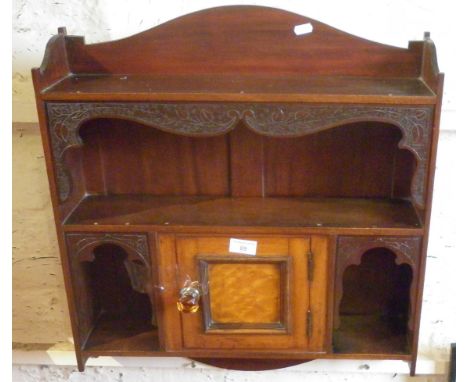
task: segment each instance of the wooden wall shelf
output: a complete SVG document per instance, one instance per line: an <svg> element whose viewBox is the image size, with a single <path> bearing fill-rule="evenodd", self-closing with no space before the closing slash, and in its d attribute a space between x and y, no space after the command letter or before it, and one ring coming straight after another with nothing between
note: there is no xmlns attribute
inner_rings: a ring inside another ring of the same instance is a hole
<svg viewBox="0 0 468 382"><path fill-rule="evenodd" d="M256 370L283 367L319 358L398 359L409 361L412 375L415 371L443 80L437 65L435 46L427 33L423 41L411 41L406 50L358 38L306 17L272 8L232 5L189 14L124 40L86 45L82 37L68 36L64 27L48 42L42 66L32 70L78 365L82 371L89 356L183 356L221 367ZM296 36L295 26L311 23L313 32Z"/></svg>
<svg viewBox="0 0 468 382"><path fill-rule="evenodd" d="M247 197L229 198L194 196L169 197L149 195L118 195L100 196L87 196L77 207L66 221L67 229L75 229L79 226L103 225L110 226L155 226L155 229L167 229L174 226L176 230L182 227L197 227L201 228L209 226L230 227L255 227L328 228L393 229L408 230L410 234L421 234L421 224L411 202L402 200L337 198L269 198Z"/></svg>
<svg viewBox="0 0 468 382"><path fill-rule="evenodd" d="M87 75L71 75L42 91L42 97L47 100L81 101L85 100L100 101L130 100L137 101L220 101L247 102L251 101L298 102L360 103L413 104L436 104L436 96L421 78L386 78L335 76L304 77L300 76L256 75L191 75L144 75L139 74L119 75Z"/></svg>

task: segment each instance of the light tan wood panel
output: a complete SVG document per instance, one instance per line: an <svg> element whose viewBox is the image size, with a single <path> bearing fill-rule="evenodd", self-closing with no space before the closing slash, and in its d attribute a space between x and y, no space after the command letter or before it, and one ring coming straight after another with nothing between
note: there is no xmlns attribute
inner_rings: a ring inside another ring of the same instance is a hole
<svg viewBox="0 0 468 382"><path fill-rule="evenodd" d="M217 323L254 323L258 324L281 322L281 268L275 263L257 263L253 264L243 263L216 263L208 266L211 315L212 320Z"/></svg>
<svg viewBox="0 0 468 382"><path fill-rule="evenodd" d="M311 239L312 269L310 291L311 329L311 333L309 345L311 350L318 351L324 351L326 344L326 334L327 300L328 274L328 266L330 247L330 239L328 236L314 235Z"/></svg>
<svg viewBox="0 0 468 382"><path fill-rule="evenodd" d="M207 268L214 282L214 288L211 292L211 282L204 287L209 289L202 298L214 298L214 305L208 306L211 312L199 312L192 314L182 314L184 348L255 349L308 349L307 313L309 301L307 271L307 258L310 247L310 239L306 237L238 237L242 239L255 240L258 244L256 256L252 256L229 253L229 237L177 237L177 257L179 268L179 288L188 276L192 280L198 279L200 272L200 261L208 261ZM212 319L228 322L236 325L210 327L205 320L208 315ZM236 300L236 304L222 299L229 299L231 295ZM265 309L260 306L264 303L272 304ZM224 310L220 305L226 304L230 309ZM217 289L225 287L224 293Z"/></svg>
<svg viewBox="0 0 468 382"><path fill-rule="evenodd" d="M164 339L165 349L169 351L174 350L180 350L182 347L182 338L180 317L176 305L178 294L178 290L176 280L177 271L175 235L171 234L165 234L163 235L158 235L158 245L157 268L160 284L155 291L160 297L162 312L160 314L162 317L162 323L159 323L159 330L164 331Z"/></svg>

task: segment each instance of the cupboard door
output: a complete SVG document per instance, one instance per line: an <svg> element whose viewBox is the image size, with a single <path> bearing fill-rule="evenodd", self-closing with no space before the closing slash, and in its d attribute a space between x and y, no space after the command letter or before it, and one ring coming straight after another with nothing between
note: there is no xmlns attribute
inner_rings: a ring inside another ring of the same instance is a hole
<svg viewBox="0 0 468 382"><path fill-rule="evenodd" d="M229 252L229 237L177 237L176 245L178 266L178 287L183 288L187 284L187 280L198 281L201 294L199 311L189 313L181 313L182 325L183 347L193 349L209 348L228 349L308 349L311 334L315 332L322 336L323 330L312 332L309 305L310 291L308 266L310 262L310 239L306 237L255 237L241 238L257 242L256 255L237 254ZM311 341L315 344L322 342Z"/></svg>

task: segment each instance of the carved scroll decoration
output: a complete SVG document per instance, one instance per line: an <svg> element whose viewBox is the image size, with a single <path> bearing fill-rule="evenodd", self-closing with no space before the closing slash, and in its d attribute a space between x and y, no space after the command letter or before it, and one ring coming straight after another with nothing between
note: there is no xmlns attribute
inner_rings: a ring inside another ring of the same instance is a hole
<svg viewBox="0 0 468 382"><path fill-rule="evenodd" d="M151 299L153 294L148 292L148 287L151 287L151 274L150 257L148 248L146 235L142 234L104 233L71 233L66 235L70 254L73 260L93 262L95 260L94 249L103 244L114 244L124 249L127 254L127 258L123 261L130 279L132 287L135 291L142 293L148 293Z"/></svg>
<svg viewBox="0 0 468 382"><path fill-rule="evenodd" d="M433 108L429 106L389 106L367 105L338 105L235 103L120 103L113 102L65 103L51 103L47 104L50 134L60 201L64 202L71 193L71 181L65 165L63 155L68 148L82 144L78 130L82 123L93 118L116 118L130 120L149 125L168 132L191 136L211 136L225 133L231 130L242 120L253 131L267 136L290 137L310 134L346 123L361 121L378 121L396 124L401 130L403 135L398 147L411 151L416 158L417 165L411 186L411 192L414 203L420 208L424 208L426 183L429 155L433 114Z"/></svg>
<svg viewBox="0 0 468 382"><path fill-rule="evenodd" d="M339 327L339 310L343 293L343 276L347 266L360 264L364 253L372 249L379 248L386 248L392 251L396 256L395 261L396 265L407 264L411 267L413 276L410 289L410 310L408 328L412 328L414 317L413 313L416 300L416 288L418 275L421 241L421 237L391 237L383 236L379 237L363 236L341 236L338 240L336 259L336 278L335 282L336 288L335 293L334 324L335 328Z"/></svg>
<svg viewBox="0 0 468 382"><path fill-rule="evenodd" d="M80 261L88 261L92 262L95 259L93 251L97 246L104 244L114 244L119 246L126 250L129 260L136 260L141 262L148 270L151 268L150 263L150 259L146 235L142 234L118 233L70 233L66 235L70 253L74 256L78 257Z"/></svg>

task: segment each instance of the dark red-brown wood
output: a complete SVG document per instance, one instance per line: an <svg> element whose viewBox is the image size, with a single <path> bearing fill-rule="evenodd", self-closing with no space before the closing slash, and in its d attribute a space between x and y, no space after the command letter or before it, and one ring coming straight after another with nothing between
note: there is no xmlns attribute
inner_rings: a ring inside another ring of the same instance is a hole
<svg viewBox="0 0 468 382"><path fill-rule="evenodd" d="M403 359L411 362L411 375L415 370L443 80L438 68L435 47L427 34L423 41L410 42L407 49L386 46L344 33L307 17L272 8L249 6L230 6L205 10L181 17L137 35L117 41L87 45L82 37L68 36L64 27L49 41L41 67L32 70L38 111L79 370L83 370L87 357L103 355L188 356L219 366L252 370L286 366L318 358ZM310 295L295 294L305 304L287 314L306 333L309 349L275 348L276 339L263 337L260 349L247 349L234 337L225 331L213 339L201 329L184 330L183 322L190 322L175 309L180 284L177 270L183 264L193 272L198 268L179 253L181 236L193 243L204 237L204 246L224 253L227 235L238 238L261 237L261 243L273 243L272 254L286 240L294 244L290 261L308 264L284 285L309 285ZM209 342L210 348L188 348L188 332ZM294 26L311 22L313 32L296 37ZM368 281L377 285L367 305L363 298ZM395 318L396 328L379 319L380 313ZM311 246L298 249L296 239Z"/></svg>
<svg viewBox="0 0 468 382"><path fill-rule="evenodd" d="M244 73L260 74L264 73L285 74L295 73L321 75L373 76L381 74L387 77L416 77L419 72L420 52L413 49L404 49L387 46L352 36L306 17L272 8L245 6L234 6L209 9L184 16L132 37L112 42L88 45L83 45L83 40L75 37L66 40L71 71L75 73L160 73L164 74L173 73L193 74ZM296 36L293 27L310 22L314 29L311 34ZM111 55L119 50L119 61ZM347 45L353 43L353 50L348 49Z"/></svg>
<svg viewBox="0 0 468 382"><path fill-rule="evenodd" d="M380 199L334 198L290 198L284 197L264 198L254 197L244 198L189 196L174 197L145 195L111 195L107 196L89 196L83 200L66 222L67 226L105 225L128 226L144 226L181 227L208 227L212 226L233 227L244 227L327 228L343 228L404 229L419 232L420 222L410 203L405 201Z"/></svg>
<svg viewBox="0 0 468 382"><path fill-rule="evenodd" d="M149 100L166 101L235 101L239 102L255 100L260 101L295 102L347 102L405 104L433 104L437 101L434 93L420 78L403 78L399 77L385 78L338 76L317 76L305 77L292 74L288 75L216 74L203 74L194 76L190 74L168 75L129 74L121 75L71 75L44 91L43 98L47 100L60 99L70 101L96 100L103 101L122 100L145 101Z"/></svg>

